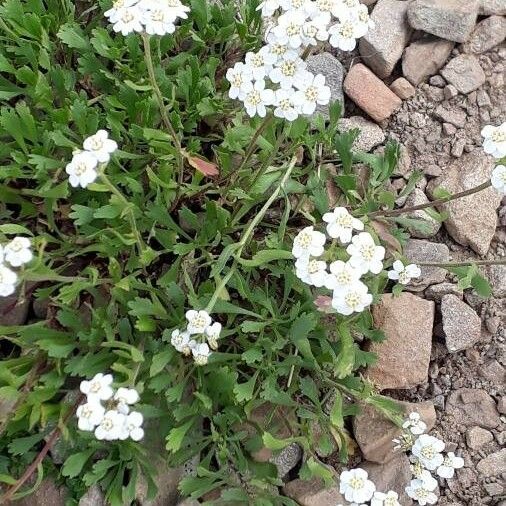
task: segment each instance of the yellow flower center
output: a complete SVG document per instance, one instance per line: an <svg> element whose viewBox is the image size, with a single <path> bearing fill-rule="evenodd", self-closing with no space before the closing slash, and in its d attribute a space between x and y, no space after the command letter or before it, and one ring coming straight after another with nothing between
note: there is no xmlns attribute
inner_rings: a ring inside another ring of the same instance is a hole
<svg viewBox="0 0 506 506"><path fill-rule="evenodd" d="M153 21L158 22L163 22L165 18L165 16L164 11L163 11L159 9L158 10L154 10L151 14L151 17Z"/></svg>
<svg viewBox="0 0 506 506"><path fill-rule="evenodd" d="M280 43L276 43L272 45L270 49L272 53L278 56L281 56L286 53L287 48L286 45L278 44Z"/></svg>
<svg viewBox="0 0 506 506"><path fill-rule="evenodd" d="M497 143L506 141L506 133L499 130L497 130L493 132L491 136L492 141Z"/></svg>
<svg viewBox="0 0 506 506"><path fill-rule="evenodd" d="M298 240L300 246L304 249L306 249L310 247L312 243L312 235L308 232L303 232L303 233L299 235Z"/></svg>
<svg viewBox="0 0 506 506"><path fill-rule="evenodd" d="M434 457L436 453L434 449L431 445L427 445L427 446L422 447L421 452L422 456L429 460L434 458Z"/></svg>
<svg viewBox="0 0 506 506"><path fill-rule="evenodd" d="M260 91L254 90L247 94L246 100L249 104L254 105L258 105L261 101Z"/></svg>
<svg viewBox="0 0 506 506"><path fill-rule="evenodd" d="M331 0L317 0L317 4L318 8L322 11L330 11L332 7L333 3L333 1Z"/></svg>
<svg viewBox="0 0 506 506"><path fill-rule="evenodd" d="M336 275L336 279L339 284L342 285L346 285L351 283L352 279L352 278L349 272L343 270L338 274Z"/></svg>
<svg viewBox="0 0 506 506"><path fill-rule="evenodd" d="M90 391L94 393L97 393L101 388L101 383L97 381L94 381L90 386Z"/></svg>
<svg viewBox="0 0 506 506"><path fill-rule="evenodd" d="M86 164L84 162L77 164L75 167L75 174L78 176L80 176L86 173L88 169Z"/></svg>
<svg viewBox="0 0 506 506"><path fill-rule="evenodd" d="M287 35L292 36L294 36L300 33L300 25L294 22L292 22L286 27L286 31Z"/></svg>
<svg viewBox="0 0 506 506"><path fill-rule="evenodd" d="M397 500L395 499L396 498L390 497L384 500L384 506L396 506L396 504Z"/></svg>
<svg viewBox="0 0 506 506"><path fill-rule="evenodd" d="M129 23L134 20L134 17L132 13L128 11L125 11L122 16L122 21L125 23Z"/></svg>
<svg viewBox="0 0 506 506"><path fill-rule="evenodd" d="M240 87L243 83L243 81L242 74L234 74L231 80L231 83L233 87Z"/></svg>
<svg viewBox="0 0 506 506"><path fill-rule="evenodd" d="M252 65L256 67L262 67L264 64L264 59L262 55L260 54L256 54L252 57L251 61Z"/></svg>
<svg viewBox="0 0 506 506"><path fill-rule="evenodd" d="M281 66L280 68L283 75L287 77L293 77L296 71L296 66L295 62L291 61L284 61Z"/></svg>
<svg viewBox="0 0 506 506"><path fill-rule="evenodd" d="M318 90L315 86L311 85L305 91L305 96L308 101L313 102L317 100L318 96Z"/></svg>
<svg viewBox="0 0 506 506"><path fill-rule="evenodd" d="M206 325L206 320L203 316L199 314L192 319L191 324L193 326L196 328L204 328Z"/></svg>
<svg viewBox="0 0 506 506"><path fill-rule="evenodd" d="M308 273L310 274L314 274L316 273L320 270L319 267L318 261L314 260L311 260L308 265Z"/></svg>
<svg viewBox="0 0 506 506"><path fill-rule="evenodd" d="M340 33L343 38L353 38L354 31L352 22L346 21L348 22L343 23L340 28Z"/></svg>
<svg viewBox="0 0 506 506"><path fill-rule="evenodd" d="M102 428L107 431L111 431L114 426L113 421L108 418L104 418L101 424Z"/></svg>
<svg viewBox="0 0 506 506"><path fill-rule="evenodd" d="M347 306L353 309L354 309L360 305L361 301L361 297L359 293L357 292L350 292L346 294L345 298L345 302ZM359 480L358 478L354 478L354 480ZM363 484L363 480L360 479L362 482ZM361 486L358 488L361 488L362 484Z"/></svg>
<svg viewBox="0 0 506 506"><path fill-rule="evenodd" d="M368 261L371 261L374 257L375 250L375 246L370 244L366 244L361 246L360 249L361 254L364 259Z"/></svg>
<svg viewBox="0 0 506 506"><path fill-rule="evenodd" d="M349 484L354 490L358 490L364 487L364 479L355 477L350 480Z"/></svg>

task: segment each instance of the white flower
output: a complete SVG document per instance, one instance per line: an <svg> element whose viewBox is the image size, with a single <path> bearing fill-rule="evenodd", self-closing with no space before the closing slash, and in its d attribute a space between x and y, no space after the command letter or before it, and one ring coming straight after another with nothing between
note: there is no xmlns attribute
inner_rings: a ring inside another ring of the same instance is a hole
<svg viewBox="0 0 506 506"><path fill-rule="evenodd" d="M434 488L430 488L424 481L417 479L411 480L411 481L409 486L405 488L407 495L411 498L417 501L421 506L425 506L427 504L435 504L438 499L436 495L433 491L437 485L436 481Z"/></svg>
<svg viewBox="0 0 506 506"><path fill-rule="evenodd" d="M0 296L6 297L14 293L15 289L15 286L17 282L18 278L17 274L4 265L0 264Z"/></svg>
<svg viewBox="0 0 506 506"><path fill-rule="evenodd" d="M485 152L499 159L506 156L506 121L499 126L496 127L491 125L487 125L482 129L481 134L484 138L483 147Z"/></svg>
<svg viewBox="0 0 506 506"><path fill-rule="evenodd" d="M369 271L374 274L378 274L382 270L383 266L382 261L385 255L385 248L381 246L376 246L373 238L368 232L362 232L352 238L352 243L348 245L346 251L351 257L349 261L351 265L359 270L361 274L365 274Z"/></svg>
<svg viewBox="0 0 506 506"><path fill-rule="evenodd" d="M332 306L339 314L350 315L355 312L362 312L365 308L371 304L373 299L372 295L368 293L368 287L360 281L357 281L345 290L338 291L334 291L332 301Z"/></svg>
<svg viewBox="0 0 506 506"><path fill-rule="evenodd" d="M92 401L81 405L77 408L76 413L78 420L78 429L85 431L93 431L96 426L100 424L103 418L105 411L104 407L97 401Z"/></svg>
<svg viewBox="0 0 506 506"><path fill-rule="evenodd" d="M409 429L412 434L417 435L423 434L427 428L427 425L420 418L420 414L413 412L409 414L408 419L403 423L402 427L406 429L410 428Z"/></svg>
<svg viewBox="0 0 506 506"><path fill-rule="evenodd" d="M175 31L174 18L172 15L171 11L162 5L160 7L147 10L143 12L142 21L145 26L145 33L152 35L158 35L162 36L166 34L170 34Z"/></svg>
<svg viewBox="0 0 506 506"><path fill-rule="evenodd" d="M131 7L136 4L137 4L138 0L116 0L113 4L112 8L108 10L104 13L105 17L108 18L111 23L116 23L120 19L124 9Z"/></svg>
<svg viewBox="0 0 506 506"><path fill-rule="evenodd" d="M326 241L326 236L322 233L314 230L313 226L309 226L301 230L295 238L292 249L292 253L295 258L309 258L309 256L318 257L323 254L324 249L324 245Z"/></svg>
<svg viewBox="0 0 506 506"><path fill-rule="evenodd" d="M245 58L245 64L250 70L253 79L257 81L262 81L271 72L273 64L277 61L277 57L269 51L268 47L264 46L259 51L246 53Z"/></svg>
<svg viewBox="0 0 506 506"><path fill-rule="evenodd" d="M329 275L326 269L327 267L326 262L307 258L309 257L301 257L295 262L296 272L296 276L305 283L317 287L321 287L327 285L327 278Z"/></svg>
<svg viewBox="0 0 506 506"><path fill-rule="evenodd" d="M430 490L434 490L437 486L437 480L432 476L431 472L425 469L421 469L420 466L411 466L414 476L418 479L423 482L426 488Z"/></svg>
<svg viewBox="0 0 506 506"><path fill-rule="evenodd" d="M272 32L276 37L278 42L282 44L286 44L293 49L301 47L304 38L303 27L306 21L306 15L302 10L287 11L278 18L278 25L273 28Z"/></svg>
<svg viewBox="0 0 506 506"><path fill-rule="evenodd" d="M155 10L158 6L162 6L164 10L167 10L173 23L179 18L186 19L188 18L188 12L190 12L190 8L186 5L182 4L180 0L150 0L152 5L150 8Z"/></svg>
<svg viewBox="0 0 506 506"><path fill-rule="evenodd" d="M137 391L133 388L129 389L129 388L120 387L116 392L113 397L117 404L116 408L120 413L127 414L129 413L129 405L135 404L139 399L139 395Z"/></svg>
<svg viewBox="0 0 506 506"><path fill-rule="evenodd" d="M124 440L130 437L134 441L140 441L144 436L144 431L141 427L143 423L143 417L141 413L133 411L124 418L124 422L119 439Z"/></svg>
<svg viewBox="0 0 506 506"><path fill-rule="evenodd" d="M431 471L434 470L443 464L444 459L441 453L445 447L445 443L442 441L432 436L425 434L421 434L415 442L412 448L412 453L418 460L423 467Z"/></svg>
<svg viewBox="0 0 506 506"><path fill-rule="evenodd" d="M294 121L298 116L298 110L295 104L293 99L294 95L294 91L292 87L290 90L282 89L278 89L275 93L274 106L275 104L274 115L280 118L284 118L289 121Z"/></svg>
<svg viewBox="0 0 506 506"><path fill-rule="evenodd" d="M33 254L31 250L31 242L29 238L17 236L3 248L3 253L4 261L11 265L13 267L19 267L31 261L33 257Z"/></svg>
<svg viewBox="0 0 506 506"><path fill-rule="evenodd" d="M399 284L405 285L409 283L411 279L419 277L421 275L421 271L419 267L415 264L411 264L404 266L401 260L396 260L393 264L393 269L388 272L388 278L392 280L398 280Z"/></svg>
<svg viewBox="0 0 506 506"><path fill-rule="evenodd" d="M493 169L491 177L491 183L494 188L502 193L506 194L506 166L502 165L498 165Z"/></svg>
<svg viewBox="0 0 506 506"><path fill-rule="evenodd" d="M188 310L185 315L188 322L187 331L190 335L193 334L203 334L206 330L211 324L212 320L208 313L203 310L199 311L193 310Z"/></svg>
<svg viewBox="0 0 506 506"><path fill-rule="evenodd" d="M337 207L331 212L325 213L322 218L327 224L326 228L328 235L332 238L338 238L342 244L347 244L351 241L353 230L358 230L360 231L364 229L364 225L362 221L354 217L343 207Z"/></svg>
<svg viewBox="0 0 506 506"><path fill-rule="evenodd" d="M369 30L375 28L375 22L371 18L368 11L367 6L363 4L360 4L353 9L353 16L355 16L357 21L356 28L356 33L359 38L365 36Z"/></svg>
<svg viewBox="0 0 506 506"><path fill-rule="evenodd" d="M251 82L252 78L252 72L250 67L241 62L237 62L234 66L235 67L227 69L226 78L231 84L228 94L231 99L236 99L243 93L250 91L253 87Z"/></svg>
<svg viewBox="0 0 506 506"><path fill-rule="evenodd" d="M80 186L85 189L90 183L94 182L98 175L96 169L98 162L96 157L92 153L85 151L75 153L70 163L66 165L66 172L69 176L69 181L72 187L76 187Z"/></svg>
<svg viewBox="0 0 506 506"><path fill-rule="evenodd" d="M351 13L355 10L360 6L360 0L338 0L338 4L337 11L336 10L335 16L339 18L344 15L345 17L348 13L352 12Z"/></svg>
<svg viewBox="0 0 506 506"><path fill-rule="evenodd" d="M113 395L113 390L110 385L112 384L113 378L111 374L106 374L98 373L89 381L85 380L80 383L80 388L81 392L87 395L88 400L105 401L110 399Z"/></svg>
<svg viewBox="0 0 506 506"><path fill-rule="evenodd" d="M274 33L270 32L266 35L267 47L267 52L275 58L274 63L275 64L282 60L282 59L287 53L292 52L299 55L298 50L290 49L287 44L281 44L278 40Z"/></svg>
<svg viewBox="0 0 506 506"><path fill-rule="evenodd" d="M330 22L331 16L327 13L319 13L319 14L306 21L302 27L303 37L303 42L305 46L310 45L316 45L320 42L328 41L329 35L327 28Z"/></svg>
<svg viewBox="0 0 506 506"><path fill-rule="evenodd" d="M330 34L329 43L334 47L346 51L352 51L356 46L356 39L360 37L361 30L359 22L352 16L346 16L339 22L331 26L328 30L329 36Z"/></svg>
<svg viewBox="0 0 506 506"><path fill-rule="evenodd" d="M303 82L307 74L306 69L307 65L295 51L290 50L286 52L284 56L279 60L269 73L269 77L273 83L279 84L281 88L287 90L291 89L294 84Z"/></svg>
<svg viewBox="0 0 506 506"><path fill-rule="evenodd" d="M244 103L247 114L251 117L257 115L262 118L266 116L267 111L266 106L274 104L275 95L273 90L269 89L265 89L265 81L261 80L257 80L254 84L251 90L246 93L241 93L239 97Z"/></svg>
<svg viewBox="0 0 506 506"><path fill-rule="evenodd" d="M190 334L187 330L182 332L178 329L176 329L172 332L171 339L171 343L177 351L182 353L187 356L191 354L191 350L196 344L195 340L191 339Z"/></svg>
<svg viewBox="0 0 506 506"><path fill-rule="evenodd" d="M95 134L86 138L83 144L83 148L94 155L99 163L105 163L109 161L110 155L116 151L118 147L117 143L115 141L108 138L108 132L102 129L97 131Z"/></svg>
<svg viewBox="0 0 506 506"><path fill-rule="evenodd" d="M388 491L387 493L375 492L371 501L370 506L401 506L398 500L399 497L397 493L393 491Z"/></svg>
<svg viewBox="0 0 506 506"><path fill-rule="evenodd" d="M219 338L223 326L219 322L215 322L207 328L205 332L207 339L207 341L211 349L215 350L219 347L217 342Z"/></svg>
<svg viewBox="0 0 506 506"><path fill-rule="evenodd" d="M284 11L297 11L307 16L312 10L312 2L309 0L281 0L280 2L281 6Z"/></svg>
<svg viewBox="0 0 506 506"><path fill-rule="evenodd" d="M347 262L338 260L331 263L329 268L330 270L330 274L326 279L325 287L334 291L334 293L345 292L357 282L360 280L361 273L358 271Z"/></svg>
<svg viewBox="0 0 506 506"><path fill-rule="evenodd" d="M132 5L127 7L122 7L118 9L114 16L115 20L113 26L113 30L118 33L121 33L125 36L134 32L142 32L144 28L142 23L144 14L144 11L137 5Z"/></svg>
<svg viewBox="0 0 506 506"><path fill-rule="evenodd" d="M375 486L373 482L367 479L369 474L365 470L358 468L348 471L343 471L340 476L340 493L344 494L346 501L362 503L370 500L375 490Z"/></svg>
<svg viewBox="0 0 506 506"><path fill-rule="evenodd" d="M271 17L274 13L274 12L280 8L282 1L278 0L264 0L258 5L257 10L261 10L262 16L267 17Z"/></svg>
<svg viewBox="0 0 506 506"><path fill-rule="evenodd" d="M198 365L203 365L207 364L209 357L211 353L210 349L207 343L199 343L192 349L192 353L194 358L195 363Z"/></svg>
<svg viewBox="0 0 506 506"><path fill-rule="evenodd" d="M331 96L331 92L329 87L325 85L325 77L321 74L314 75L308 71L305 75L304 79L299 79L297 83L294 83L295 87L298 88L293 98L294 103L297 105L302 114L311 115L315 112L317 105L325 105L329 103Z"/></svg>
<svg viewBox="0 0 506 506"><path fill-rule="evenodd" d="M100 440L115 440L120 438L123 432L126 416L123 414L115 410L108 410L104 415L100 423L95 430L95 437Z"/></svg>
<svg viewBox="0 0 506 506"><path fill-rule="evenodd" d="M459 469L464 466L464 462L463 458L455 456L454 452L448 452L444 459L443 464L437 468L436 472L438 476L440 476L446 479L450 479L454 477L455 469Z"/></svg>

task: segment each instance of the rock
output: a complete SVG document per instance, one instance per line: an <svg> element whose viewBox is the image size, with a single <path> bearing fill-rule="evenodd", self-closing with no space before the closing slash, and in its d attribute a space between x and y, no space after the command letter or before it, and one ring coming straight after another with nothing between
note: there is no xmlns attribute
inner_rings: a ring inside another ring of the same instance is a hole
<svg viewBox="0 0 506 506"><path fill-rule="evenodd" d="M330 87L331 93L331 102L338 100L341 104L342 108L342 113L344 113L344 101L343 88L344 68L340 61L334 56L326 51L315 55L311 55L306 59L308 70L315 74L319 73L324 75L326 80L326 85ZM327 120L329 117L329 105L317 105L316 113L321 113Z"/></svg>
<svg viewBox="0 0 506 506"><path fill-rule="evenodd" d="M425 262L446 263L450 261L449 247L442 243L435 243L424 240L409 239L404 249L404 254L409 261L414 263ZM407 287L408 290L417 292L426 289L429 285L440 283L444 281L446 276L446 270L440 267L426 266L421 266L421 277L413 279Z"/></svg>
<svg viewBox="0 0 506 506"><path fill-rule="evenodd" d="M106 500L104 495L102 491L98 485L92 485L88 490L79 500L78 506L107 506Z"/></svg>
<svg viewBox="0 0 506 506"><path fill-rule="evenodd" d="M326 488L323 480L316 478L307 481L299 479L288 482L283 489L285 495L294 500L298 504L302 506L334 506L341 503L345 504L345 498L339 493L339 489L338 485Z"/></svg>
<svg viewBox="0 0 506 506"><path fill-rule="evenodd" d="M486 52L499 44L506 38L506 19L502 16L492 16L478 23L467 43L463 47L463 51L467 53L473 53L478 54Z"/></svg>
<svg viewBox="0 0 506 506"><path fill-rule="evenodd" d="M463 128L466 123L466 113L462 108L458 107L454 107L450 109L445 108L442 104L436 108L434 115L439 119L443 121L451 124L459 128Z"/></svg>
<svg viewBox="0 0 506 506"><path fill-rule="evenodd" d="M374 120L380 122L388 118L395 110L401 106L402 101L377 77L364 65L359 63L351 67L344 81L344 91L350 98L354 102Z"/></svg>
<svg viewBox="0 0 506 506"><path fill-rule="evenodd" d="M440 75L434 75L429 79L429 83L431 86L435 86L439 88L443 88L446 86L446 82L442 76Z"/></svg>
<svg viewBox="0 0 506 506"><path fill-rule="evenodd" d="M425 300L410 293L405 292L395 297L391 294L384 294L378 304L373 307L373 316L375 327L380 329L386 334L386 339L380 343L371 343L370 351L377 354L378 358L376 363L368 368L367 378L374 382L379 390L399 388L403 389L413 387L427 381L432 339L432 333L435 307L434 302ZM413 353L414 348L417 352Z"/></svg>
<svg viewBox="0 0 506 506"><path fill-rule="evenodd" d="M423 238L428 238L434 236L438 232L441 227L441 223L436 220L423 210L419 210L406 214L407 217L418 220L424 228L420 229L413 227L409 228L412 237ZM415 188L411 193L406 200L405 205L406 208L430 202L422 190Z"/></svg>
<svg viewBox="0 0 506 506"><path fill-rule="evenodd" d="M415 86L416 86L430 76L436 74L446 61L454 46L453 42L441 39L431 36L425 36L409 45L404 52L402 63L402 69L404 77Z"/></svg>
<svg viewBox="0 0 506 506"><path fill-rule="evenodd" d="M479 5L479 15L506 15L506 0L480 0Z"/></svg>
<svg viewBox="0 0 506 506"><path fill-rule="evenodd" d="M478 14L479 0L414 0L410 5L408 9L408 20L412 27L418 30L421 30L439 37L461 43L466 41L474 28Z"/></svg>
<svg viewBox="0 0 506 506"><path fill-rule="evenodd" d="M186 499L183 501L178 503L177 506L200 506L201 502L200 504L197 500L191 499Z"/></svg>
<svg viewBox="0 0 506 506"><path fill-rule="evenodd" d="M412 505L412 501L405 492L406 487L412 478L409 460L405 454L394 454L394 458L390 461L384 464L380 464L368 462L364 462L359 466L369 473L369 479L375 483L377 490L382 491L394 490L398 492L399 496L399 503L405 506Z"/></svg>
<svg viewBox="0 0 506 506"><path fill-rule="evenodd" d="M442 297L448 294L452 294L461 298L463 297L463 290L455 284L446 282L440 284L429 286L425 292L425 297L430 300L433 300L437 302L441 302Z"/></svg>
<svg viewBox="0 0 506 506"><path fill-rule="evenodd" d="M445 134L446 135L450 136L454 135L457 131L457 129L453 124L447 123L443 123L443 131Z"/></svg>
<svg viewBox="0 0 506 506"><path fill-rule="evenodd" d="M291 444L282 449L278 454L272 456L269 461L277 467L278 473L278 477L282 479L296 466L302 457L302 450L300 446L296 443L291 443Z"/></svg>
<svg viewBox="0 0 506 506"><path fill-rule="evenodd" d="M478 426L474 426L469 429L466 434L466 442L469 447L474 450L478 450L493 440L493 434L489 431Z"/></svg>
<svg viewBox="0 0 506 506"><path fill-rule="evenodd" d="M458 91L452 84L445 86L444 91L444 97L448 100L457 96L458 95Z"/></svg>
<svg viewBox="0 0 506 506"><path fill-rule="evenodd" d="M374 28L370 28L366 35L360 39L359 46L360 54L368 67L372 69L377 76L383 79L389 76L392 72L396 64L402 56L403 50L408 43L412 30L407 21L407 10L409 3L404 1L396 0L379 0L372 12L371 17L375 24Z"/></svg>
<svg viewBox="0 0 506 506"><path fill-rule="evenodd" d="M447 349L451 352L457 352L472 347L481 338L481 320L475 311L458 297L455 295L450 294L442 296L441 307L442 321Z"/></svg>
<svg viewBox="0 0 506 506"><path fill-rule="evenodd" d="M19 301L20 296L19 292L6 297L0 297L0 326L16 326L23 325L26 321L29 309L30 300L22 297Z"/></svg>
<svg viewBox="0 0 506 506"><path fill-rule="evenodd" d="M485 83L486 77L484 72L480 65L479 61L476 56L468 54L462 54L452 59L441 71L441 73L446 80L453 85L461 93L468 94L477 89Z"/></svg>
<svg viewBox="0 0 506 506"><path fill-rule="evenodd" d="M17 506L65 506L66 492L65 488L57 486L51 478L45 478L37 489L32 494L22 498L14 503Z"/></svg>
<svg viewBox="0 0 506 506"><path fill-rule="evenodd" d="M399 98L403 99L408 99L415 95L416 90L406 78L400 77L390 84L390 88Z"/></svg>
<svg viewBox="0 0 506 506"><path fill-rule="evenodd" d="M484 364L479 370L479 375L487 380L493 384L500 386L506 384L506 380L505 369L497 360L491 359Z"/></svg>
<svg viewBox="0 0 506 506"><path fill-rule="evenodd" d="M483 475L487 477L496 476L506 473L506 448L503 449L490 455L483 459L478 463L476 467L479 472Z"/></svg>
<svg viewBox="0 0 506 506"><path fill-rule="evenodd" d="M500 414L506 414L506 396L502 396L499 400L497 404L497 408Z"/></svg>
<svg viewBox="0 0 506 506"><path fill-rule="evenodd" d="M461 424L468 427L475 426L479 426L488 429L492 429L496 427L500 424L500 419L493 398L484 390L478 389L463 388L454 391L449 395L446 406L446 414L454 418L456 424Z"/></svg>
<svg viewBox="0 0 506 506"><path fill-rule="evenodd" d="M438 206L439 210L448 212L448 217L444 224L448 232L456 241L465 246L469 246L480 255L486 255L496 228L497 218L496 212L501 200L501 196L494 188L490 187L482 191ZM428 194L433 194L435 188L441 187L453 194L467 190L479 185L489 180L494 164L493 160L483 154L482 150L476 150L465 155L447 167L443 175L431 181L427 187Z"/></svg>
<svg viewBox="0 0 506 506"><path fill-rule="evenodd" d="M489 496L495 496L503 494L504 490L505 490L503 485L499 483L486 483L483 485Z"/></svg>
<svg viewBox="0 0 506 506"><path fill-rule="evenodd" d="M486 275L489 281L492 288L493 294L496 297L506 297L506 265L491 265L486 267Z"/></svg>
<svg viewBox="0 0 506 506"><path fill-rule="evenodd" d="M136 499L141 506L165 506L169 504L175 504L179 497L179 493L177 487L183 475L183 468L168 468L164 461L155 463L156 476L154 478L158 490L154 499L150 500L147 499L148 485L143 477L138 480L136 490Z"/></svg>
<svg viewBox="0 0 506 506"><path fill-rule="evenodd" d="M376 146L382 144L385 140L385 135L382 128L380 128L377 124L359 116L354 116L349 118L342 118L339 122L339 127L340 131L345 132L354 129L360 129L360 132L353 145L354 149L366 152L370 151Z"/></svg>
<svg viewBox="0 0 506 506"><path fill-rule="evenodd" d="M391 461L399 455L393 450L394 444L392 440L397 438L402 434L402 429L397 426L371 405L363 405L360 413L353 418L353 426L355 438L364 456L368 461L381 464ZM434 427L436 420L436 413L433 405L429 400L421 403L415 403L399 402L399 405L403 408L406 415L412 412L418 412L430 431Z"/></svg>

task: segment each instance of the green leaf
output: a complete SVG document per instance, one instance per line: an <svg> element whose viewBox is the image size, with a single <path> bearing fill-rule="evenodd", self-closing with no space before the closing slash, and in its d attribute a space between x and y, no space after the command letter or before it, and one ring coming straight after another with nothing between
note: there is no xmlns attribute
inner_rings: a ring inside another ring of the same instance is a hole
<svg viewBox="0 0 506 506"><path fill-rule="evenodd" d="M29 436L15 439L8 445L9 451L14 456L26 454L33 446L42 441L46 434L43 432Z"/></svg>
<svg viewBox="0 0 506 506"><path fill-rule="evenodd" d="M314 362L315 360L311 350L311 346L308 337L309 333L315 329L317 324L315 313L303 313L293 322L289 332L291 339L304 357L309 359Z"/></svg>
<svg viewBox="0 0 506 506"><path fill-rule="evenodd" d="M258 374L253 375L246 383L238 384L234 385L234 393L236 400L240 403L251 400L253 396L256 380Z"/></svg>
<svg viewBox="0 0 506 506"><path fill-rule="evenodd" d="M90 449L85 451L74 454L70 456L66 459L64 463L61 471L62 475L69 478L73 478L81 474L82 469L88 460L95 451L94 449Z"/></svg>
<svg viewBox="0 0 506 506"><path fill-rule="evenodd" d="M254 255L251 260L243 259L239 259L239 263L245 266L252 267L262 266L267 263L277 260L289 260L293 259L293 255L290 251L282 250L261 250Z"/></svg>
<svg viewBox="0 0 506 506"><path fill-rule="evenodd" d="M330 420L332 424L337 427L342 429L344 427L343 406L343 399L341 393L335 388L334 393L335 398L330 413Z"/></svg>
<svg viewBox="0 0 506 506"><path fill-rule="evenodd" d="M186 434L192 426L194 422L193 419L180 426L175 428L171 429L166 439L166 449L174 453L180 449Z"/></svg>
<svg viewBox="0 0 506 506"><path fill-rule="evenodd" d="M172 347L170 347L158 353L153 356L149 374L151 378L161 372L170 361L174 355L174 351Z"/></svg>
<svg viewBox="0 0 506 506"><path fill-rule="evenodd" d="M351 374L353 370L355 362L355 344L347 323L343 323L337 328L340 336L340 348L336 364L335 373L338 378L341 379Z"/></svg>
<svg viewBox="0 0 506 506"><path fill-rule="evenodd" d="M489 298L492 294L492 288L490 284L487 279L482 276L482 275L478 273L473 276L471 283L472 286L478 295L484 298Z"/></svg>
<svg viewBox="0 0 506 506"><path fill-rule="evenodd" d="M73 22L69 22L62 25L60 29L56 35L61 41L69 47L82 50L90 50L90 45L83 30L81 29L79 25Z"/></svg>

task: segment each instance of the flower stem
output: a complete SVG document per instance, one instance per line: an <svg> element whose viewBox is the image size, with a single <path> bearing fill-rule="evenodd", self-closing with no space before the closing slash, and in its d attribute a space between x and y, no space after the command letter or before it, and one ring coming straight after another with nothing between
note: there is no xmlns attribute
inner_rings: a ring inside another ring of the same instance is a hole
<svg viewBox="0 0 506 506"><path fill-rule="evenodd" d="M157 82L155 74L151 51L150 37L146 32L141 34L143 40L144 50L144 57L150 81L153 88L156 99L158 103L161 116L163 122L173 140L176 150L176 160L179 172L178 181L180 185L183 183L184 171L184 161L181 144L178 136L169 118L164 102L164 98Z"/></svg>
<svg viewBox="0 0 506 506"><path fill-rule="evenodd" d="M291 160L289 165L285 173L279 183L277 187L260 210L251 221L238 244L238 248L235 254L233 263L228 273L223 278L220 283L216 288L208 304L205 309L208 313L212 312L220 294L237 269L242 252L255 228L262 219L267 211L278 196L292 172L296 162L297 158L294 156Z"/></svg>
<svg viewBox="0 0 506 506"><path fill-rule="evenodd" d="M461 198L477 193L491 186L491 181L489 180L480 185L467 190L425 203L414 206L411 207L385 211L379 210L368 214L369 218L386 217L392 217L431 207L433 207Z"/></svg>
<svg viewBox="0 0 506 506"><path fill-rule="evenodd" d="M440 263L434 262L416 262L416 265L420 266L433 267L449 268L456 267L464 267L470 265L506 265L506 259L501 259L499 260L473 260L457 262Z"/></svg>

